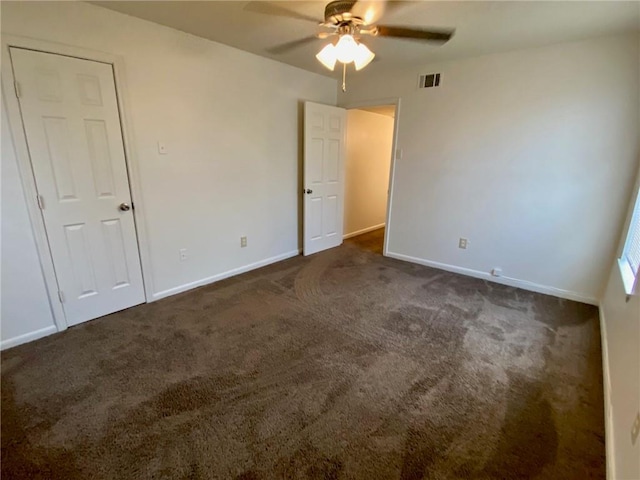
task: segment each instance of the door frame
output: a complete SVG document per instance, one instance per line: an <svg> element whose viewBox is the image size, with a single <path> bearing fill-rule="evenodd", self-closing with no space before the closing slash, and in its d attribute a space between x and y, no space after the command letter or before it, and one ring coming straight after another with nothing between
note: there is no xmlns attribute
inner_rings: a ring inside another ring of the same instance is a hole
<svg viewBox="0 0 640 480"><path fill-rule="evenodd" d="M399 119L401 104L401 97L390 97L385 98L346 103L340 107L347 110L360 109L364 107L384 106L389 105L395 105L394 125L393 132L388 189L384 239L383 248L383 256L388 256L388 243L391 221L391 213L393 193L395 170L397 155L397 141L399 126Z"/></svg>
<svg viewBox="0 0 640 480"><path fill-rule="evenodd" d="M153 292L149 243L144 213L144 208L138 162L133 145L133 134L128 107L130 103L126 84L125 63L121 56L48 41L13 35L1 35L1 55L3 60L0 69L0 77L2 81L2 95L9 122L9 130L13 143L30 222L34 237L51 310L57 330L62 331L68 327L64 311L58 297L58 285L42 212L37 204L37 190L18 100L14 88L15 77L10 59L10 47L20 48L108 64L112 66L124 148L125 161L132 201L135 206L133 210L136 238L141 264L145 302L151 302Z"/></svg>

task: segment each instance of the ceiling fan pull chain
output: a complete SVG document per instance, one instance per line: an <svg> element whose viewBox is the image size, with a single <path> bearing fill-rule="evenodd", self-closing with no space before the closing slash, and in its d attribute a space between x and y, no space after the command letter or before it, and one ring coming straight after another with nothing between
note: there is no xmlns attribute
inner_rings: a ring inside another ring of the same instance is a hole
<svg viewBox="0 0 640 480"><path fill-rule="evenodd" d="M346 63L343 63L343 67L342 86L342 91L345 92L346 92Z"/></svg>

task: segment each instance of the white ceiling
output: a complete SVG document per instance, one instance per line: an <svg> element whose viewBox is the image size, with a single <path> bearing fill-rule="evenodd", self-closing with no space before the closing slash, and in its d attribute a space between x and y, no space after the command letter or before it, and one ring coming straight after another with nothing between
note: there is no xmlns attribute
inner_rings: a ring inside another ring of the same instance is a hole
<svg viewBox="0 0 640 480"><path fill-rule="evenodd" d="M404 2L382 20L381 24L427 27L455 27L456 31L454 38L442 47L418 42L394 39L365 37L365 42L377 55L377 61L367 69L393 68L531 47L640 30L640 2L636 1L489 1L418 1ZM97 1L89 2L117 11L164 25L324 75L337 76L320 65L314 56L328 40L318 40L285 54L276 55L265 52L267 48L314 34L318 28L313 22L258 13L262 2L238 1ZM297 1L273 2L279 7L322 20L325 2Z"/></svg>

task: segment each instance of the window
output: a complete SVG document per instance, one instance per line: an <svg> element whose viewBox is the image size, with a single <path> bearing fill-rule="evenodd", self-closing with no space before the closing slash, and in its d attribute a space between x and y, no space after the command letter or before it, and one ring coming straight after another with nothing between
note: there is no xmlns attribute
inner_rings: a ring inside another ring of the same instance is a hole
<svg viewBox="0 0 640 480"><path fill-rule="evenodd" d="M626 240L619 263L625 289L627 294L640 294L640 189L636 196L636 200Z"/></svg>

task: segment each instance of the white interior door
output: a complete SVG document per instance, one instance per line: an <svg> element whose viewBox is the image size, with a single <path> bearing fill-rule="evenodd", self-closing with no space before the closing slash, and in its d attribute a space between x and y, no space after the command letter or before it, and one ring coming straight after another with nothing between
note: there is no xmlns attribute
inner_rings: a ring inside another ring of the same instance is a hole
<svg viewBox="0 0 640 480"><path fill-rule="evenodd" d="M112 66L98 62L11 47L11 58L29 152L64 312L68 324L73 325L144 302L144 291L124 151Z"/></svg>
<svg viewBox="0 0 640 480"><path fill-rule="evenodd" d="M340 245L343 240L345 137L346 125L346 109L309 102L305 102L304 129L304 218L303 252L305 256Z"/></svg>

